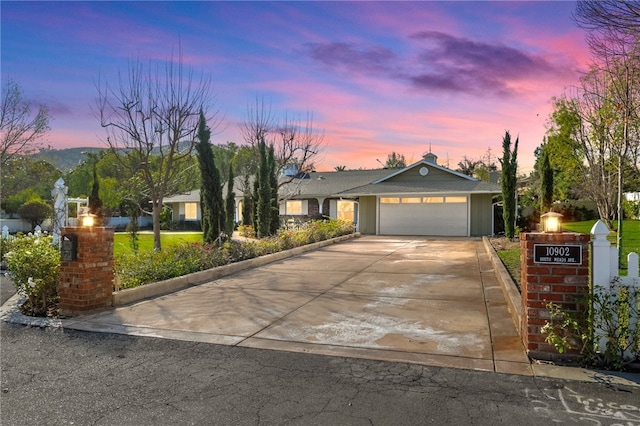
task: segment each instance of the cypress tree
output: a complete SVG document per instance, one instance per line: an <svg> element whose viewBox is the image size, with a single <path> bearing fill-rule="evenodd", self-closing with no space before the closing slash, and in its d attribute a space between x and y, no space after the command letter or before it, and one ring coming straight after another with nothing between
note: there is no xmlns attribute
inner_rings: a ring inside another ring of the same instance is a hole
<svg viewBox="0 0 640 426"><path fill-rule="evenodd" d="M268 163L270 186L271 191L270 208L271 215L270 226L270 235L275 235L280 225L278 195L278 184L277 169L273 144L268 149Z"/></svg>
<svg viewBox="0 0 640 426"><path fill-rule="evenodd" d="M97 174L97 167L94 161L93 168L93 180L91 193L88 199L88 207L89 213L96 216L95 221L95 225L99 226L103 224L103 218L102 201L99 196L99 182Z"/></svg>
<svg viewBox="0 0 640 426"><path fill-rule="evenodd" d="M511 138L510 134L507 130L503 139L503 157L499 159L502 166L501 182L503 201L503 216L505 228L505 236L510 239L514 239L515 231L516 203L517 160L517 151L519 140L517 137L512 152L511 147Z"/></svg>
<svg viewBox="0 0 640 426"><path fill-rule="evenodd" d="M554 176L553 169L551 168L548 151L545 146L543 147L542 154L542 160L539 171L541 182L541 194L540 192L541 202L540 206L541 210L541 213L548 211L552 205L553 201L554 183Z"/></svg>
<svg viewBox="0 0 640 426"><path fill-rule="evenodd" d="M210 142L210 130L206 124L206 120L202 111L200 111L200 118L198 128L198 142L196 145L201 176L200 200L202 220L203 242L206 244L211 244L218 238L220 231L224 229L224 212L222 208L222 192L219 172L215 164L213 151Z"/></svg>
<svg viewBox="0 0 640 426"><path fill-rule="evenodd" d="M259 151L259 162L257 188L256 231L259 239L270 234L272 216L271 213L271 199L272 193L270 185L270 179L268 159L267 149L264 139L261 139L258 145Z"/></svg>
<svg viewBox="0 0 640 426"><path fill-rule="evenodd" d="M226 203L225 202L226 222L225 220L226 226L225 232L231 239L235 226L235 201L234 182L233 167L231 162L229 162L229 166L228 173L229 178L227 186Z"/></svg>
<svg viewBox="0 0 640 426"><path fill-rule="evenodd" d="M249 175L247 171L244 176L244 187L242 207L242 222L244 226L253 226L253 209L252 194L250 188L250 184Z"/></svg>

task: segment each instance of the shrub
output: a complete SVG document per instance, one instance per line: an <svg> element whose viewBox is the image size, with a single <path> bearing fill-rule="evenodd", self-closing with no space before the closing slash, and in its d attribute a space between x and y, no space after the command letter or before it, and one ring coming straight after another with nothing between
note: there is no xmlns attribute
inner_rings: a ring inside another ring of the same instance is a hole
<svg viewBox="0 0 640 426"><path fill-rule="evenodd" d="M57 289L59 280L60 260L59 248L53 244L51 235L30 235L17 237L10 242L11 248L4 256L10 275L19 292L27 297L27 300L21 309L24 314L36 316L44 316L54 314L51 310L57 302Z"/></svg>
<svg viewBox="0 0 640 426"><path fill-rule="evenodd" d="M53 208L47 203L41 200L31 200L21 206L18 210L18 214L25 220L29 221L31 225L32 229L39 225L47 218L52 217L53 213Z"/></svg>
<svg viewBox="0 0 640 426"><path fill-rule="evenodd" d="M130 288L149 283L179 276L257 257L300 246L313 242L353 233L353 226L350 222L330 220L308 222L295 229L280 228L276 236L257 240L248 240L240 241L232 240L224 242L221 247L217 245L187 244L167 249L160 252L149 252L134 254L125 254L115 257L115 270L118 282L118 289ZM252 231L251 226L241 227L246 231Z"/></svg>
<svg viewBox="0 0 640 426"><path fill-rule="evenodd" d="M632 318L638 318L638 298L640 291L636 289L614 285L609 289L605 290L597 285L590 294L586 295L582 305L588 308L582 312L570 312L563 310L560 305L552 303L547 304L550 314L550 319L541 330L543 334L547 334L546 341L554 346L559 353L572 349L580 349L584 366L616 370L623 370L628 363L636 359L640 352L640 333L639 324L634 322ZM598 345L601 340L607 343L603 351Z"/></svg>

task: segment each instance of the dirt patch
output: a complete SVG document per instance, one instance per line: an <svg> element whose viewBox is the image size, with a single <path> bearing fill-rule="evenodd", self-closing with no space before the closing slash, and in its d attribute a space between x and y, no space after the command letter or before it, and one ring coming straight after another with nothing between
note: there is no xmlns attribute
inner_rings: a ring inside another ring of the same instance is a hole
<svg viewBox="0 0 640 426"><path fill-rule="evenodd" d="M496 252L501 251L507 250L516 249L520 247L520 240L511 240L507 238L501 237L503 238L490 238L490 242Z"/></svg>

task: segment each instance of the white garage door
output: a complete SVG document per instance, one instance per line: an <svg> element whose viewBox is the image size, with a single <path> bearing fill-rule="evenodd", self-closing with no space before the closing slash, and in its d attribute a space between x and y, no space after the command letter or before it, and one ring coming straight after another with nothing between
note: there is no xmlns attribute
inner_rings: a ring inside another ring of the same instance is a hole
<svg viewBox="0 0 640 426"><path fill-rule="evenodd" d="M412 196L410 197L383 197L379 199L379 233L385 235L423 235L446 236L468 236L468 200L466 196Z"/></svg>

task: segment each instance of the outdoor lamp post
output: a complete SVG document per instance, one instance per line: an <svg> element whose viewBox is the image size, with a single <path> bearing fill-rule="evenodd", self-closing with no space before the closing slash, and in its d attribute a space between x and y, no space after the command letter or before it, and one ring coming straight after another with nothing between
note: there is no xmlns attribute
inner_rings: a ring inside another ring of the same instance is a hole
<svg viewBox="0 0 640 426"><path fill-rule="evenodd" d="M558 233L562 232L562 219L563 215L559 213L551 211L541 216L541 225L543 233Z"/></svg>
<svg viewBox="0 0 640 426"><path fill-rule="evenodd" d="M94 226L95 218L96 216L92 214L88 213L86 214L81 216L81 225L84 227L92 227Z"/></svg>

